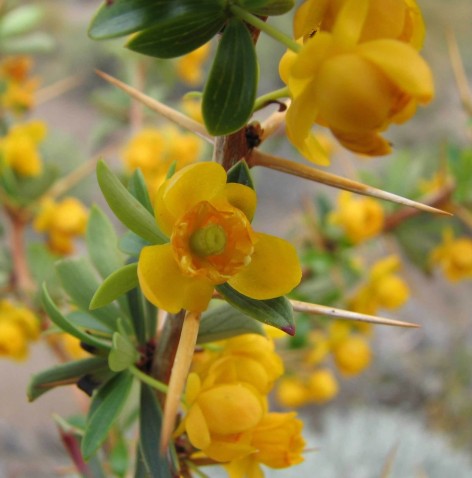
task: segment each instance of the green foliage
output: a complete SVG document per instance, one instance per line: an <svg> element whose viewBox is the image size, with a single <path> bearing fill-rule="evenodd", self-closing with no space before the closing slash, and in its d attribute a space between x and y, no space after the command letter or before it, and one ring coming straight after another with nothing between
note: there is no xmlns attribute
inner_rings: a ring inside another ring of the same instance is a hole
<svg viewBox="0 0 472 478"><path fill-rule="evenodd" d="M153 244L162 244L168 241L163 234L158 228L154 218L151 214L123 185L102 160L97 165L97 177L100 188L108 204L119 220L131 230L146 240Z"/></svg>
<svg viewBox="0 0 472 478"><path fill-rule="evenodd" d="M139 355L134 345L128 337L129 336L117 332L113 333L112 346L108 359L108 363L111 370L115 372L120 372L127 369L139 359Z"/></svg>
<svg viewBox="0 0 472 478"><path fill-rule="evenodd" d="M254 183L248 166L244 159L239 161L231 168L227 172L227 183L237 183L242 184L251 188L251 189L255 189Z"/></svg>
<svg viewBox="0 0 472 478"><path fill-rule="evenodd" d="M239 0L239 5L243 8L256 15L261 16L270 16L281 15L288 12L293 8L295 3L294 0Z"/></svg>
<svg viewBox="0 0 472 478"><path fill-rule="evenodd" d="M267 300L257 300L246 296L238 292L226 283L216 287L217 291L222 295L229 304L240 311L244 314L263 323L273 326L291 335L295 335L295 324L293 318L293 310L291 304L285 296Z"/></svg>
<svg viewBox="0 0 472 478"><path fill-rule="evenodd" d="M202 315L197 341L198 344L201 344L225 339L239 335L246 334L257 334L264 335L263 329L260 323L254 320L228 304L225 304L209 310Z"/></svg>
<svg viewBox="0 0 472 478"><path fill-rule="evenodd" d="M455 180L455 188L453 193L453 197L456 202L472 205L472 149L463 149L450 145L447 150L450 170Z"/></svg>
<svg viewBox="0 0 472 478"><path fill-rule="evenodd" d="M133 381L133 377L129 372L125 371L115 375L96 392L93 397L81 446L81 450L85 460L88 461L105 440L108 433L114 424L126 401L129 395Z"/></svg>
<svg viewBox="0 0 472 478"><path fill-rule="evenodd" d="M252 113L257 90L258 76L258 70L257 59L253 42L250 34L243 21L233 18L227 24L218 47L203 94L202 107L202 113L208 131L215 136L228 134L238 130L245 125Z"/></svg>
<svg viewBox="0 0 472 478"><path fill-rule="evenodd" d="M127 292L138 286L137 267L137 263L131 263L117 270L108 276L95 292L90 303L90 309L92 310L106 305L112 302Z"/></svg>
<svg viewBox="0 0 472 478"><path fill-rule="evenodd" d="M58 365L33 375L28 386L27 393L29 401L33 401L46 392L58 386L74 384L83 376L101 371L107 371L108 367L106 358L98 357L83 359L84 360L73 361Z"/></svg>

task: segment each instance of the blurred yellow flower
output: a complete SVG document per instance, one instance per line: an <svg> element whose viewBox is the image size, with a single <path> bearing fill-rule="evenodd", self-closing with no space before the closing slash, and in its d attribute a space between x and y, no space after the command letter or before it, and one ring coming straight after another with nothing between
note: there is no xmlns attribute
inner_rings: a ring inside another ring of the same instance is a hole
<svg viewBox="0 0 472 478"><path fill-rule="evenodd" d="M402 278L395 273L400 269L400 259L396 256L392 255L381 260L375 263L370 272L367 283L363 285L349 301L349 308L355 311L368 314L376 314L378 308L395 309L403 306L410 296L410 292L408 286Z"/></svg>
<svg viewBox="0 0 472 478"><path fill-rule="evenodd" d="M28 354L28 346L29 342L37 340L40 333L40 327L39 322L35 315L28 309L22 306L17 306L6 300L0 300L0 356L10 357L15 360L22 360L26 358Z"/></svg>
<svg viewBox="0 0 472 478"><path fill-rule="evenodd" d="M285 407L290 408L297 408L306 404L309 400L309 394L306 386L303 380L296 376L288 376L282 378L278 383L276 391L276 397L278 402Z"/></svg>
<svg viewBox="0 0 472 478"><path fill-rule="evenodd" d="M83 358L90 357L90 355L87 351L83 349L81 345L80 340L69 334L65 333L61 335L61 339L62 345L65 351L69 356L70 358L75 360Z"/></svg>
<svg viewBox="0 0 472 478"><path fill-rule="evenodd" d="M203 124L202 107L202 103L201 98L197 98L187 97L185 95L181 102L181 106L184 113L191 118L198 122Z"/></svg>
<svg viewBox="0 0 472 478"><path fill-rule="evenodd" d="M430 255L430 260L432 264L440 267L448 280L455 282L465 279L472 278L472 240L468 237L463 237L455 238L451 229L447 229L443 234L443 243L434 248Z"/></svg>
<svg viewBox="0 0 472 478"><path fill-rule="evenodd" d="M282 59L279 68L281 78L288 86L292 99L286 118L288 138L306 158L320 164L328 163L311 131L313 122L328 127L341 144L354 152L371 156L388 154L391 150L389 143L380 135L392 123L403 123L412 117L418 104L427 104L432 98L434 89L431 72L427 64L411 44L382 35L379 39L374 33L372 40L362 41L363 28L368 20L370 0L346 0L337 14L330 32L322 31L307 39L299 53L288 52ZM318 3L313 2L312 6L316 11ZM296 27L303 33L306 27ZM374 17L372 25L377 25Z"/></svg>
<svg viewBox="0 0 472 478"><path fill-rule="evenodd" d="M48 244L51 250L59 254L69 254L73 252L74 248L73 241L75 237L83 235L85 233L88 217L88 212L84 205L77 199L72 197L68 197L59 202L55 202L50 198L46 198L41 204L33 224L36 231L46 233L48 237Z"/></svg>
<svg viewBox="0 0 472 478"><path fill-rule="evenodd" d="M345 232L347 237L355 244L362 242L375 236L382 231L384 224L384 212L379 202L372 198L355 196L351 193L343 190L339 195L337 209L332 212L329 217L330 222L339 225Z"/></svg>
<svg viewBox="0 0 472 478"><path fill-rule="evenodd" d="M337 381L331 370L324 368L319 368L310 374L306 382L308 393L308 400L315 403L323 403L331 400L338 394L339 388Z"/></svg>
<svg viewBox="0 0 472 478"><path fill-rule="evenodd" d="M171 165L175 162L177 170L198 160L203 148L203 142L194 134L182 132L174 126L167 126L160 128L145 128L130 139L123 151L123 159L128 172L132 172L140 167L143 174L152 199L154 199L154 194L165 179Z"/></svg>
<svg viewBox="0 0 472 478"><path fill-rule="evenodd" d="M304 362L311 365L317 365L325 359L329 353L330 347L330 341L328 337L324 332L316 330L309 333L308 339L310 346L308 351L304 358Z"/></svg>
<svg viewBox="0 0 472 478"><path fill-rule="evenodd" d="M23 124L18 124L10 128L6 136L0 138L0 154L12 170L16 172L19 176L30 177L38 176L42 171L42 163L40 154L38 148L39 143L44 139L47 130L44 122L38 121L33 121Z"/></svg>
<svg viewBox="0 0 472 478"><path fill-rule="evenodd" d="M208 162L190 165L176 173L159 188L155 205L156 219L161 229L171 240L168 244L143 247L138 262L138 276L141 287L146 298L158 307L173 313L183 309L200 312L206 309L213 293L214 286L226 282L241 293L258 300L273 298L290 292L300 281L301 271L296 252L292 245L286 241L266 234L254 232L250 224L256 205L256 194L251 188L235 183L226 183L226 173L220 164Z"/></svg>
<svg viewBox="0 0 472 478"><path fill-rule="evenodd" d="M197 49L183 56L177 60L176 67L177 74L182 81L192 86L196 86L202 83L203 79L203 65L209 55L211 48L211 43L206 43Z"/></svg>
<svg viewBox="0 0 472 478"><path fill-rule="evenodd" d="M359 335L351 335L344 340L338 343L333 349L333 355L336 365L342 374L349 376L358 374L368 367L371 361L371 350L368 341Z"/></svg>

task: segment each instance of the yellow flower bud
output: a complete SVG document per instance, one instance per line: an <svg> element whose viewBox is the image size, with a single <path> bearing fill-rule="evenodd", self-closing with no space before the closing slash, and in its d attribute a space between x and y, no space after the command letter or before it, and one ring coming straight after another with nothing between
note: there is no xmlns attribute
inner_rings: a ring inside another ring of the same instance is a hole
<svg viewBox="0 0 472 478"><path fill-rule="evenodd" d="M4 356L9 357L15 360L22 360L26 358L27 354L27 339L21 327L12 322L0 320L0 357Z"/></svg>
<svg viewBox="0 0 472 478"><path fill-rule="evenodd" d="M279 382L276 392L276 398L280 404L288 408L297 408L306 404L309 400L309 395L306 387L302 380L297 377L284 377Z"/></svg>
<svg viewBox="0 0 472 478"><path fill-rule="evenodd" d="M202 82L203 74L203 64L208 57L211 47L210 43L206 43L195 50L183 56L177 60L176 69L177 73L181 80L190 85L195 86Z"/></svg>
<svg viewBox="0 0 472 478"><path fill-rule="evenodd" d="M309 400L316 403L324 403L334 398L338 393L339 388L338 383L330 369L316 369L308 378L306 383L309 397Z"/></svg>
<svg viewBox="0 0 472 478"><path fill-rule="evenodd" d="M451 229L444 232L443 243L435 248L431 254L431 261L434 265L438 265L443 271L447 279L454 282L472 277L472 240L467 237L454 238Z"/></svg>
<svg viewBox="0 0 472 478"><path fill-rule="evenodd" d="M371 362L371 351L368 343L362 336L350 336L335 346L333 350L333 354L335 362L341 373L348 376L357 374L363 371Z"/></svg>

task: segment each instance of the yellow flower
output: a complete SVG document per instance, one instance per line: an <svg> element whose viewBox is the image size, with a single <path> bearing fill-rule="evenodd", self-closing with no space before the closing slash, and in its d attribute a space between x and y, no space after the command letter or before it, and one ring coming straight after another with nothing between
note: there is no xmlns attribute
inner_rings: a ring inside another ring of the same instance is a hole
<svg viewBox="0 0 472 478"><path fill-rule="evenodd" d="M237 460L232 461L229 465L225 465L225 468L228 472L230 478L258 478L264 476L259 464L263 464L271 468L278 469L286 468L302 462L303 458L302 454L305 446L305 442L302 437L301 432L303 425L294 412L290 413L268 413L255 428L252 433L251 444L257 451Z"/></svg>
<svg viewBox="0 0 472 478"><path fill-rule="evenodd" d="M208 57L211 47L210 43L207 43L190 53L183 56L177 60L176 69L177 73L181 80L190 85L194 86L198 85L202 82L203 74L203 64Z"/></svg>
<svg viewBox="0 0 472 478"><path fill-rule="evenodd" d="M196 121L203 123L202 109L202 105L201 98L193 98L184 96L182 100L181 105L183 112Z"/></svg>
<svg viewBox="0 0 472 478"><path fill-rule="evenodd" d="M38 339L40 332L39 322L35 315L28 309L24 307L15 305L6 300L0 300L0 356L6 356L16 360L22 360L26 358L28 353L28 342L33 341Z"/></svg>
<svg viewBox="0 0 472 478"><path fill-rule="evenodd" d="M68 254L74 251L73 239L77 236L81 236L85 233L88 217L88 212L84 205L77 199L72 197L68 197L57 203L50 198L46 198L42 203L39 211L32 226L39 232L45 232L48 236L48 244L51 250L59 254Z"/></svg>
<svg viewBox="0 0 472 478"><path fill-rule="evenodd" d="M316 365L320 363L325 359L329 352L330 348L330 342L327 336L324 332L320 331L313 331L309 333L308 339L311 345L310 349L304 359L305 363L312 365Z"/></svg>
<svg viewBox="0 0 472 478"><path fill-rule="evenodd" d="M196 373L191 373L188 378L186 392L186 403L188 407L188 412L182 426L185 430L192 445L201 450L209 457L217 461L226 462L243 456L256 450L249 443L250 437L249 433L261 420L265 412L265 402L263 397L250 385L241 382L205 385Z"/></svg>
<svg viewBox="0 0 472 478"><path fill-rule="evenodd" d="M80 343L80 340L73 336L65 333L61 335L62 341L62 345L67 354L73 359L79 359L91 356L90 354L83 349Z"/></svg>
<svg viewBox="0 0 472 478"><path fill-rule="evenodd" d="M341 373L348 376L357 374L364 370L371 362L371 351L368 342L363 337L356 335L347 337L344 341L338 343L333 349L333 355L335 362Z"/></svg>
<svg viewBox="0 0 472 478"><path fill-rule="evenodd" d="M141 287L146 298L158 307L173 313L183 309L200 312L206 309L213 293L214 286L226 282L239 292L255 299L267 299L286 294L297 285L301 277L301 271L296 252L292 245L283 240L266 234L254 232L250 224L256 205L256 196L253 190L240 184L226 183L226 171L216 163L207 162L190 165L181 170L163 184L158 191L155 206L157 223L170 240L168 244L143 247L138 262L138 276Z"/></svg>
<svg viewBox="0 0 472 478"><path fill-rule="evenodd" d="M16 125L11 128L6 136L0 139L0 153L8 165L20 176L30 177L37 176L42 173L42 161L38 149L38 145L44 138L46 134L46 124L40 121L33 121L28 123Z"/></svg>
<svg viewBox="0 0 472 478"><path fill-rule="evenodd" d="M171 126L167 126L163 128L145 128L134 136L126 145L123 152L123 159L128 171L132 172L138 168L142 171L152 198L154 193L159 187L165 179L170 166L175 162L178 170L184 166L195 162L198 158L202 150L202 143L200 139L192 134L180 132L176 127Z"/></svg>
<svg viewBox="0 0 472 478"><path fill-rule="evenodd" d="M297 408L306 404L309 400L309 394L304 382L299 377L291 376L289 377L285 377L280 380L276 392L276 396L279 403L288 408Z"/></svg>
<svg viewBox="0 0 472 478"><path fill-rule="evenodd" d="M410 296L410 292L408 286L403 279L396 274L400 267L400 261L397 256L391 255L375 263L370 272L368 281L357 292L349 301L349 308L355 311L368 314L375 314L378 308L396 309L404 305Z"/></svg>
<svg viewBox="0 0 472 478"><path fill-rule="evenodd" d="M288 137L303 155L315 162L327 165L327 158L320 155L320 148L311 132L311 126L315 123L328 127L343 146L357 153L369 155L384 155L391 151L390 145L380 134L392 123L404 123L414 114L417 104L427 104L433 96L433 82L429 67L412 45L399 40L383 37L363 42L359 41L368 16L370 0L346 0L337 15L331 32L322 31L307 40L298 54L288 53L282 60L279 68L281 77L288 86L292 99L286 118Z"/></svg>
<svg viewBox="0 0 472 478"><path fill-rule="evenodd" d="M338 394L339 388L337 381L330 369L320 368L311 373L307 380L306 384L308 392L308 400L317 403L324 403L334 398Z"/></svg>
<svg viewBox="0 0 472 478"><path fill-rule="evenodd" d="M452 230L448 229L443 233L443 242L433 250L430 256L432 263L439 266L443 271L447 279L453 282L472 277L472 240L467 237L454 238Z"/></svg>
<svg viewBox="0 0 472 478"><path fill-rule="evenodd" d="M410 44L417 49L421 48L425 34L425 28L421 12L415 0L370 0L367 7L367 11L359 38L359 42L369 41L386 38L399 40ZM307 0L298 8L294 18L294 34L297 39L302 37L307 38L312 35L314 31L323 31L332 32L338 16L348 0Z"/></svg>
<svg viewBox="0 0 472 478"><path fill-rule="evenodd" d="M343 190L338 197L338 208L330 214L329 218L332 223L337 224L344 229L346 235L352 242L356 244L373 237L382 231L384 223L384 212L378 201L368 197L356 197L351 193Z"/></svg>

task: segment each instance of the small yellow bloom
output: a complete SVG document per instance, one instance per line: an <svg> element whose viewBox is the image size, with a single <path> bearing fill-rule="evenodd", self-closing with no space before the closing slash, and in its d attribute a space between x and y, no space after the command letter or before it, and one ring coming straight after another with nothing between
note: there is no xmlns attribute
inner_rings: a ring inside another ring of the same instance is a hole
<svg viewBox="0 0 472 478"><path fill-rule="evenodd" d="M306 384L308 392L308 400L315 403L324 403L333 399L338 394L339 388L338 383L331 370L325 368L321 368L314 371L308 378Z"/></svg>
<svg viewBox="0 0 472 478"><path fill-rule="evenodd" d="M6 136L0 139L0 153L6 162L19 176L30 177L38 176L42 171L42 162L38 147L39 143L43 140L46 134L46 125L40 121L33 121L28 123L15 125L8 132Z"/></svg>
<svg viewBox="0 0 472 478"><path fill-rule="evenodd" d="M302 437L301 432L303 425L294 412L290 413L270 413L266 415L252 433L251 443L257 451L243 458L236 460L225 466L230 478L262 478L264 475L260 467L260 464L276 469L286 468L302 462L303 458L302 454L305 446L305 442Z"/></svg>
<svg viewBox="0 0 472 478"><path fill-rule="evenodd" d="M277 401L282 405L288 408L297 408L304 405L309 402L309 394L305 384L299 377L293 376L285 377L280 380L277 387L276 394Z"/></svg>
<svg viewBox="0 0 472 478"><path fill-rule="evenodd" d="M356 244L375 236L382 231L384 223L384 212L379 202L374 199L367 197L356 197L351 193L343 190L338 197L338 208L330 214L330 222L337 224L344 229L346 235L352 242Z"/></svg>
<svg viewBox="0 0 472 478"><path fill-rule="evenodd" d="M167 126L162 128L145 128L134 136L126 145L123 152L123 159L128 171L132 172L138 168L142 171L152 198L154 194L165 179L170 166L175 162L177 170L196 161L201 153L203 145L201 140L193 134L180 132L176 127L171 126Z"/></svg>
<svg viewBox="0 0 472 478"><path fill-rule="evenodd" d="M436 247L430 255L432 263L440 267L449 281L456 282L465 279L472 278L472 240L468 237L464 237L454 238L452 230L448 229L443 233L443 243Z"/></svg>
<svg viewBox="0 0 472 478"><path fill-rule="evenodd" d="M241 293L259 300L273 298L290 292L300 281L301 271L296 252L292 245L281 239L265 234L254 232L250 224L256 206L256 196L253 190L240 184L226 183L226 173L220 165L208 162L189 165L175 174L159 188L155 205L157 222L163 232L171 239L167 244L144 247L141 252L138 264L138 276L141 287L146 298L158 307L173 313L183 309L200 312L206 309L213 294L214 286L226 282Z"/></svg>
<svg viewBox="0 0 472 478"><path fill-rule="evenodd" d="M59 202L54 202L51 198L46 198L42 203L39 211L32 226L39 232L45 232L48 236L48 244L51 250L59 254L70 254L74 249L73 239L85 233L88 217L88 212L84 205L77 199L72 197L68 197Z"/></svg>
<svg viewBox="0 0 472 478"><path fill-rule="evenodd" d="M324 332L320 331L311 331L308 338L310 345L311 345L307 354L304 359L305 363L312 365L317 365L323 361L327 356L329 352L330 348L330 341L328 337Z"/></svg>
<svg viewBox="0 0 472 478"><path fill-rule="evenodd" d="M210 43L206 43L197 49L183 56L177 60L176 69L178 75L182 81L192 86L197 86L202 82L203 76L203 64L209 55L211 47Z"/></svg>
<svg viewBox="0 0 472 478"><path fill-rule="evenodd" d="M6 300L0 300L0 356L6 356L16 360L22 360L26 358L28 353L28 343L38 339L40 332L39 322L35 315L30 310L25 307L15 305Z"/></svg>
<svg viewBox="0 0 472 478"><path fill-rule="evenodd" d="M197 98L186 97L184 96L181 103L182 109L185 114L196 121L203 124L204 122L202 114L202 103L201 98L195 99Z"/></svg>
<svg viewBox="0 0 472 478"><path fill-rule="evenodd" d="M412 45L400 40L374 34L372 39L364 42L362 36L364 27L369 21L369 0L346 0L337 14L331 31L322 31L307 39L299 54L287 53L279 65L281 79L287 83L292 99L286 118L288 138L306 158L321 164L327 164L327 158L319 155L320 148L311 132L313 122L328 127L342 145L355 152L371 156L388 154L391 150L389 143L380 135L392 123L403 123L412 117L418 104L427 104L432 98L434 89L431 72L427 64ZM319 3L313 2L312 7L316 10ZM305 27L301 27L301 33L305 33ZM375 18L371 24L376 25Z"/></svg>
<svg viewBox="0 0 472 478"><path fill-rule="evenodd" d="M371 350L369 344L362 336L352 335L336 345L333 349L333 355L335 362L341 373L348 376L355 375L363 371L371 362Z"/></svg>

